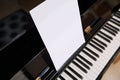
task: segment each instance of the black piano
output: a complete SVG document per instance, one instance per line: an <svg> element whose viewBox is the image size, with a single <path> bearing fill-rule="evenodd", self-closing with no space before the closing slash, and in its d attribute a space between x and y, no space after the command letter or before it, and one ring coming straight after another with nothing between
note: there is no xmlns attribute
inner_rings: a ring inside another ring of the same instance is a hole
<svg viewBox="0 0 120 80"><path fill-rule="evenodd" d="M79 50L74 53L61 69L61 70L57 72L55 68L47 50L43 42L33 21L30 14L25 10L21 8L21 9L16 10L8 15L1 18L0 21L0 64L1 62L0 69L0 79L3 80L55 80L92 80L97 79L99 80L112 59L116 54L115 54L118 49L119 49L120 31L120 26L119 28L120 22L120 7L118 2L114 3L114 5L111 5L111 3L104 0L99 1L95 0L78 0L82 20L83 24L84 35L86 40L86 43L79 48ZM104 6L103 13L98 10L99 9L103 8ZM96 8L95 9L95 6L99 6L97 10ZM111 46L114 46L115 49L112 49ZM28 11L30 10L27 7ZM91 75L91 74L95 74L96 75ZM1 1L1 5L3 1ZM94 13L91 11L95 11ZM100 5L105 5L103 6Z"/></svg>

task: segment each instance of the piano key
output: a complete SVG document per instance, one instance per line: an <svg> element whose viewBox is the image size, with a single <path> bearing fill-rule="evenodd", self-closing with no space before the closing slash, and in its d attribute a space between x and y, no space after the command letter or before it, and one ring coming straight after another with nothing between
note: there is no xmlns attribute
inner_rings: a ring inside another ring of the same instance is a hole
<svg viewBox="0 0 120 80"><path fill-rule="evenodd" d="M117 34L118 32L112 28L113 26L107 23L106 24L105 26L104 24L105 28L107 28L112 31L112 32ZM111 22L112 22L112 21L111 20Z"/></svg>
<svg viewBox="0 0 120 80"><path fill-rule="evenodd" d="M91 75L87 76L86 77L87 73L85 73L78 67L79 66L72 63L69 65L72 69L73 69L83 77L82 79L86 80L84 79L88 80L90 80L88 79L92 76L89 76Z"/></svg>
<svg viewBox="0 0 120 80"><path fill-rule="evenodd" d="M114 40L114 36L109 33L103 29L99 30L103 32L104 32L104 33L109 35L109 36L113 37ZM115 42L114 44L116 44ZM118 42L118 41L117 40L117 42Z"/></svg>
<svg viewBox="0 0 120 80"><path fill-rule="evenodd" d="M88 69L88 72L86 76L91 76L91 78L95 78L96 74L98 74L100 72L102 65L102 64L96 61L95 61L88 56L86 55L82 52L78 55L80 55L84 57L85 58L89 61L93 63L93 65L90 69L89 71Z"/></svg>
<svg viewBox="0 0 120 80"><path fill-rule="evenodd" d="M96 61L96 58L94 57L84 50L81 51L88 56L95 61Z"/></svg>
<svg viewBox="0 0 120 80"><path fill-rule="evenodd" d="M98 58L97 63L98 66L101 67L101 71L102 70L108 61L106 60L109 60L109 54L107 54L111 52L109 51L110 52L106 51L106 53L100 55L100 58ZM87 45L87 47L88 47L96 52L97 51L93 50L95 49ZM93 67L94 65L96 63L93 63ZM99 64L102 63L102 66ZM97 72L99 73L98 70ZM104 56L104 54L105 54L105 55ZM87 59L88 59L88 58L87 57ZM89 73L89 72L88 71L88 73Z"/></svg>
<svg viewBox="0 0 120 80"><path fill-rule="evenodd" d="M88 78L92 77L89 75L90 76L86 76L87 72L86 74L82 72L81 75L83 76L84 80L90 80ZM81 62L78 62L75 58L74 60L77 64L83 66L79 63ZM76 57L80 60L81 60L78 56ZM89 71L90 70L91 72L90 68L89 70L86 71ZM92 72L95 74L93 70ZM85 68L84 65L83 67ZM85 64L87 64L86 62ZM85 77L84 78L84 76L85 76Z"/></svg>
<svg viewBox="0 0 120 80"><path fill-rule="evenodd" d="M120 9L117 10L120 11Z"/></svg>
<svg viewBox="0 0 120 80"><path fill-rule="evenodd" d="M84 54L84 52L82 52L78 55L80 55L86 59L93 64L93 63L97 62L95 61L88 56L89 55ZM81 59L78 57L77 55L78 59Z"/></svg>
<svg viewBox="0 0 120 80"><path fill-rule="evenodd" d="M97 35L105 40L110 43L110 40L99 34L97 34Z"/></svg>
<svg viewBox="0 0 120 80"><path fill-rule="evenodd" d="M120 29L120 27L119 26L115 24L110 21L107 22L107 23L119 29Z"/></svg>
<svg viewBox="0 0 120 80"><path fill-rule="evenodd" d="M87 53L95 58L97 59L94 61L97 61L98 57L95 56L86 49L84 48L83 50L87 52Z"/></svg>
<svg viewBox="0 0 120 80"><path fill-rule="evenodd" d="M91 68L87 65L81 60L76 57L75 60L79 62L79 64L80 64L85 67L85 68L89 70Z"/></svg>
<svg viewBox="0 0 120 80"><path fill-rule="evenodd" d="M99 43L106 47L107 47L107 44L106 44L98 39L94 37L93 38L94 40Z"/></svg>
<svg viewBox="0 0 120 80"><path fill-rule="evenodd" d="M113 26L107 23L106 22L106 26L108 26L112 28L118 32L119 30L119 28Z"/></svg>
<svg viewBox="0 0 120 80"><path fill-rule="evenodd" d="M116 37L114 36L107 31L103 29L99 30L102 32L103 32L108 35L112 37L112 38Z"/></svg>
<svg viewBox="0 0 120 80"><path fill-rule="evenodd" d="M101 49L105 50L106 47L100 43L98 42L93 38L91 41L95 44L99 46Z"/></svg>
<svg viewBox="0 0 120 80"><path fill-rule="evenodd" d="M65 80L61 75L57 78L60 78L57 80Z"/></svg>
<svg viewBox="0 0 120 80"><path fill-rule="evenodd" d="M103 38L97 35L95 36L93 36L102 42L104 42L106 45L111 44Z"/></svg>
<svg viewBox="0 0 120 80"><path fill-rule="evenodd" d="M85 73L87 73L87 70L82 67L82 66L78 64L74 61L72 63L76 65L78 68L79 66L79 70L80 69Z"/></svg>
<svg viewBox="0 0 120 80"><path fill-rule="evenodd" d="M111 40L113 40L113 38L112 37L108 35L103 32L99 31L99 32Z"/></svg>
<svg viewBox="0 0 120 80"><path fill-rule="evenodd" d="M72 78L71 78L63 71L61 74L62 77L66 80L72 80Z"/></svg>
<svg viewBox="0 0 120 80"><path fill-rule="evenodd" d="M77 63L78 65L73 64L72 62L69 66L75 70L75 71L81 75L82 75L83 79L86 80L90 80L88 79L92 76L88 75L90 76L86 76L87 73L85 73L77 66L79 65L80 66L81 66L79 62L78 62L74 59L73 61Z"/></svg>
<svg viewBox="0 0 120 80"><path fill-rule="evenodd" d="M102 52L103 52L100 47L99 49L99 46L96 46L91 40L88 44L89 44L99 51Z"/></svg>
<svg viewBox="0 0 120 80"><path fill-rule="evenodd" d="M71 74L78 80L83 80L80 78L75 74L73 73L75 72L73 72L67 68L65 69Z"/></svg>
<svg viewBox="0 0 120 80"><path fill-rule="evenodd" d="M110 39L106 36L103 34L99 32L98 31L97 36L98 34L107 39L106 41L109 40L108 42L110 43L111 41L111 39Z"/></svg>
<svg viewBox="0 0 120 80"><path fill-rule="evenodd" d="M119 25L114 23L115 21L114 19L114 22L113 23L110 18L110 21L107 22L98 32L91 40L92 41L88 41L93 45L96 46L101 49L102 49L103 53L99 51L99 50L92 46L88 43L88 45L87 43L84 49L83 47L83 49L73 60L70 64L65 70L66 70L78 80L96 80L98 76L101 72L112 57L120 46L120 27ZM117 19L115 20L120 21L120 11L118 16L118 12L116 17L116 15L114 16L113 14L112 19L113 21L113 17L115 19ZM109 42L104 39L104 38L100 37L103 36L109 40L111 41ZM94 53L99 54L96 56L95 54L91 54ZM93 56L96 60L92 59ZM82 66L82 68L85 69L85 70L82 70L81 68ZM113 29L114 30L116 30L114 31L111 30ZM87 71L87 73L83 71ZM68 77L70 76L68 73ZM116 31L118 32L116 33L115 31ZM70 79L72 78L73 79L71 76ZM99 46L101 45L102 47ZM105 49L102 48L104 47ZM91 55L92 57L89 56ZM59 79L61 80L60 77ZM110 27L111 29L109 29ZM79 65L80 66L81 66L80 68ZM89 70L88 68L89 66ZM105 27L106 26L108 27ZM100 35L102 36L99 36ZM97 57L98 56L100 57Z"/></svg>
<svg viewBox="0 0 120 80"><path fill-rule="evenodd" d="M99 30L110 36L114 39L114 36L112 35L108 32L103 29ZM118 42L118 41L117 40L117 42Z"/></svg>
<svg viewBox="0 0 120 80"><path fill-rule="evenodd" d="M68 72L70 71L64 70L64 72L70 76L73 80L77 80L77 78L76 78L70 73Z"/></svg>
<svg viewBox="0 0 120 80"><path fill-rule="evenodd" d="M89 61L80 55L78 55L78 57L85 61L88 65L93 66L93 64Z"/></svg>
<svg viewBox="0 0 120 80"><path fill-rule="evenodd" d="M120 20L119 22L116 18L115 20L115 16L114 16L109 20L111 21L117 25L119 25L120 27Z"/></svg>
<svg viewBox="0 0 120 80"><path fill-rule="evenodd" d="M66 67L70 70L81 79L83 79L83 77L77 72L72 68L70 66Z"/></svg>
<svg viewBox="0 0 120 80"><path fill-rule="evenodd" d="M63 80L59 78L59 77L55 80L61 80Z"/></svg>
<svg viewBox="0 0 120 80"><path fill-rule="evenodd" d="M115 36L117 35L104 27L101 28L113 35Z"/></svg>
<svg viewBox="0 0 120 80"><path fill-rule="evenodd" d="M97 54L93 51L86 47L84 49L88 50L90 53L99 58L99 55ZM104 46L103 48L105 49ZM94 40L94 42L95 42L95 41ZM97 44L98 44L98 43L97 42Z"/></svg>
<svg viewBox="0 0 120 80"><path fill-rule="evenodd" d="M120 37L120 32L118 35L117 34L115 38L114 36L112 43L111 41L111 45L110 43L109 45L106 49L104 53L108 55L108 58L105 60L110 60L110 59L115 52L115 49L116 51L119 46L120 42L119 43Z"/></svg>
<svg viewBox="0 0 120 80"><path fill-rule="evenodd" d="M79 65L83 67L85 69L87 70L85 71L89 71L90 69L91 66L89 65L85 62L83 63L85 64L90 67L89 68L89 69L88 69L78 61L75 59L74 58L74 62L75 62ZM81 58L80 59L77 55L76 57L77 59L82 61ZM86 73L82 71L84 74L88 74Z"/></svg>
<svg viewBox="0 0 120 80"><path fill-rule="evenodd" d="M95 38L103 42L108 45L111 43L109 43L103 39L96 35L95 37L94 35ZM101 55L103 54L100 53L95 49L90 46L91 48L90 49L96 52ZM104 52L103 51L103 53L104 53ZM106 56L107 56L107 55L106 54ZM104 59L105 59L105 58L104 57Z"/></svg>
<svg viewBox="0 0 120 80"><path fill-rule="evenodd" d="M114 15L118 17L119 19L120 17L120 15L118 11L114 14Z"/></svg>
<svg viewBox="0 0 120 80"><path fill-rule="evenodd" d="M108 42L110 43L111 41L112 40L103 34L99 32L98 31L97 36L98 34L107 39L106 41L109 40ZM110 37L111 37L111 36L110 35ZM112 37L112 39L113 39L113 38Z"/></svg>
<svg viewBox="0 0 120 80"><path fill-rule="evenodd" d="M93 47L88 44L85 46L92 50L96 52L96 53L100 55L100 56L101 57L97 58L97 60L100 64L101 63L105 64L104 63L100 61L100 63L99 60L100 58L101 60L106 61L105 57L106 59L106 57L103 56L107 56L107 55L98 51Z"/></svg>
<svg viewBox="0 0 120 80"><path fill-rule="evenodd" d="M113 18L113 19L119 22L120 22L120 18L115 15L111 17Z"/></svg>

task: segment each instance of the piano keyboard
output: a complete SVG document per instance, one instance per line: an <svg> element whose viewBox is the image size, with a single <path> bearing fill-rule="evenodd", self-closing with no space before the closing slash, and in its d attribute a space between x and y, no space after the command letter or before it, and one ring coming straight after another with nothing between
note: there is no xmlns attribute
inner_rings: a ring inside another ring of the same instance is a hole
<svg viewBox="0 0 120 80"><path fill-rule="evenodd" d="M100 74L109 61L113 56L120 46L120 40L119 42L120 38L120 11L119 9L116 13L112 14L111 18L103 25L100 29L89 41L85 46L74 58L68 65L69 66L65 67L64 71L62 71L60 75L55 79L60 80L96 80L97 78Z"/></svg>

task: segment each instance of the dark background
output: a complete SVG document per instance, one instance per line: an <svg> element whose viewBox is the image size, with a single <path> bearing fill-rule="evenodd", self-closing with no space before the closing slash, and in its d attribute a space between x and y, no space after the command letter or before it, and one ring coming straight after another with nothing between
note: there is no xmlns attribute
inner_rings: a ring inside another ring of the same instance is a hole
<svg viewBox="0 0 120 80"><path fill-rule="evenodd" d="M78 0L79 7L80 9L80 13L83 14L90 6L94 4L97 0Z"/></svg>

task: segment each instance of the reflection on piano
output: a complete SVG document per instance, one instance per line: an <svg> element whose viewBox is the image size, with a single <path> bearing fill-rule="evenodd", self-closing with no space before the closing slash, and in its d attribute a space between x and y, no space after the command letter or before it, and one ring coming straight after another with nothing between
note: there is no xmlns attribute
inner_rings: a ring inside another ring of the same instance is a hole
<svg viewBox="0 0 120 80"><path fill-rule="evenodd" d="M59 74L56 79L59 80L96 80L101 73L104 69L108 63L115 54L117 50L118 50L120 46L120 41L119 43L120 37L120 8L119 10L112 14L108 21L104 23L104 24L98 31L83 47L83 48L78 51L77 52L75 56L68 62L67 66L65 66L63 70L61 70Z"/></svg>

